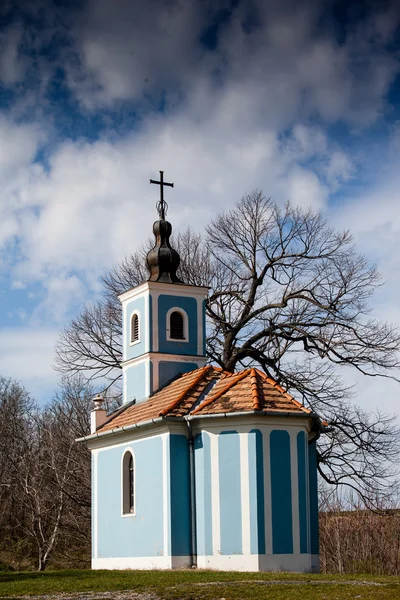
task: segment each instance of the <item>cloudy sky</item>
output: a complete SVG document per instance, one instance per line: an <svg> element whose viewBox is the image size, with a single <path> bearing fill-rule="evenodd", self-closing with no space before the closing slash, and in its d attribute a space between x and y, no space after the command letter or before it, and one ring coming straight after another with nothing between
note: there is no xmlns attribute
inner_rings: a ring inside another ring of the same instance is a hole
<svg viewBox="0 0 400 600"><path fill-rule="evenodd" d="M0 14L0 374L21 380L41 400L56 386L57 378L52 369L54 341L67 321L100 292L99 275L137 247L150 234L158 192L148 182L164 168L167 181L175 181L175 189L166 192L170 205L169 217L176 229L190 224L200 230L218 208L223 209L256 187L282 204L289 198L295 203L320 209L334 226L352 229L360 250L379 265L386 283L375 299L375 315L400 323L400 257L400 115L399 8L389 2L257 0L57 0L2 0ZM396 411L399 392L396 386L369 381L359 383L360 401Z"/></svg>

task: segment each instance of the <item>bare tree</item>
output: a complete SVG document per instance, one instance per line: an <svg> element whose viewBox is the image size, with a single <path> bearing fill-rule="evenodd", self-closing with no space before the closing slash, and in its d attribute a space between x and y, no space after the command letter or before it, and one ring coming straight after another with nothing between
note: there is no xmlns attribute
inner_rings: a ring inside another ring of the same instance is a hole
<svg viewBox="0 0 400 600"><path fill-rule="evenodd" d="M124 260L103 277L104 287L104 296L99 302L85 306L83 310L60 335L56 348L56 368L62 373L68 376L83 375L90 381L100 380L105 383L104 390L111 389L118 399L121 392L118 383L121 377L122 343L121 337L122 329L122 313L118 295L146 280L148 276L145 259L147 252L152 246L151 239L146 244ZM178 234L174 241L181 257L180 276L186 283L193 285L203 285L210 277L210 254L200 235L189 229L182 234Z"/></svg>
<svg viewBox="0 0 400 600"><path fill-rule="evenodd" d="M207 349L210 360L229 371L251 364L258 364L271 377L329 422L334 428L320 439L318 467L321 475L329 483L350 486L371 502L379 488L382 492L390 472L388 465L398 455L397 432L392 419L384 415L368 413L350 403L351 391L344 381L343 373L351 369L367 376L396 378L398 374L400 338L397 328L370 318L370 299L381 282L376 268L357 252L349 232L338 232L330 228L320 214L295 207L288 202L282 210L258 190L244 197L231 211L217 215L207 228L205 239L189 230L176 236L175 244L181 256L180 277L187 283L210 286L210 293L207 305L208 331ZM104 277L105 288L104 297L98 304L87 308L62 334L57 350L57 365L62 372L83 373L90 378L105 377L111 386L119 377L121 314L116 295L145 280L144 259L146 248L142 248Z"/></svg>
<svg viewBox="0 0 400 600"><path fill-rule="evenodd" d="M47 406L39 408L28 393L17 382L0 378L0 555L18 567L26 567L35 562L39 570L44 570L55 557L59 565L81 566L84 559L90 557L90 519L91 503L90 480L90 452L84 445L75 443L75 439L86 434L90 425L91 400L96 390L79 378L64 380L58 392ZM117 406L106 399L107 404L112 411Z"/></svg>
<svg viewBox="0 0 400 600"><path fill-rule="evenodd" d="M379 575L400 575L400 523L399 498L395 494L384 499L377 497L375 502L376 510L372 511L358 498L354 498L354 494L339 495L335 489L321 489L320 516L319 520L320 528L320 546L321 568L322 572L339 573L367 573Z"/></svg>
<svg viewBox="0 0 400 600"><path fill-rule="evenodd" d="M22 453L10 461L10 466L14 483L15 494L23 508L22 512L24 519L19 524L19 528L23 533L31 538L36 548L38 570L45 570L48 564L61 532L61 522L65 507L65 492L70 479L70 461L73 448L73 441L64 436L59 423L48 410L36 414L32 420L30 435L26 440Z"/></svg>
<svg viewBox="0 0 400 600"><path fill-rule="evenodd" d="M27 518L22 506L19 495L16 490L16 484L13 467L24 453L31 434L31 420L35 416L37 409L34 401L27 391L14 380L0 377L0 552L11 551L15 556L20 552L29 556L31 552L30 540L22 539L21 532L21 524L25 526Z"/></svg>

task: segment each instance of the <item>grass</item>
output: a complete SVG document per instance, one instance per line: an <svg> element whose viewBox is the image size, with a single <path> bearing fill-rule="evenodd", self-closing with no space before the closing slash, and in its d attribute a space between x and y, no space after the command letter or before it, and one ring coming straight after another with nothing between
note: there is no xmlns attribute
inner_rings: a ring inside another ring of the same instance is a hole
<svg viewBox="0 0 400 600"><path fill-rule="evenodd" d="M267 573L251 573L200 571L107 571L71 570L69 571L48 571L44 573L30 572L0 572L0 598L20 597L27 595L46 595L60 593L94 592L93 600L97 600L96 593L128 590L138 593L152 593L157 597L164 599L211 600L224 598L225 600L255 598L261 600L391 600L400 599L400 577L375 577L367 575L346 575Z"/></svg>

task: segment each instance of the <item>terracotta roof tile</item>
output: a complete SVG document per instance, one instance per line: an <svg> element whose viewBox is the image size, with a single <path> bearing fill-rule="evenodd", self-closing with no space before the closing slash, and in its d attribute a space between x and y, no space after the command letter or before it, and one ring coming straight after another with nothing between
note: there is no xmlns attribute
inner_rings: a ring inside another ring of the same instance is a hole
<svg viewBox="0 0 400 600"><path fill-rule="evenodd" d="M156 393L148 399L138 404L123 406L109 417L105 424L97 430L102 432L109 431L160 417L183 417L189 415L205 416L215 414L256 411L307 413L312 412L305 408L275 382L260 371L253 368L237 373L229 373L210 365L183 375Z"/></svg>

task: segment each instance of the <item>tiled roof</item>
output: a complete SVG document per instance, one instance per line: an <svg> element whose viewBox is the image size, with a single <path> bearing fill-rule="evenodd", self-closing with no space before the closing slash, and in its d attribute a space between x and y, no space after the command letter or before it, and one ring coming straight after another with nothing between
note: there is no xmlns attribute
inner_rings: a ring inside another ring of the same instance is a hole
<svg viewBox="0 0 400 600"><path fill-rule="evenodd" d="M206 366L183 375L157 392L148 399L137 404L130 404L123 406L117 411L108 417L106 423L97 430L105 432L161 417L182 417L190 415L203 416L230 413L256 411L303 413L308 414L312 412L305 408L275 382L260 371L253 368L232 374L213 366Z"/></svg>

